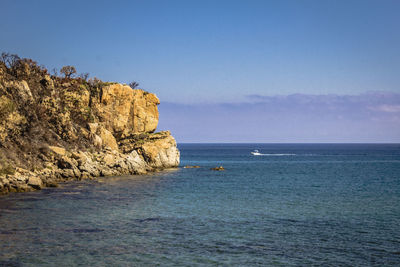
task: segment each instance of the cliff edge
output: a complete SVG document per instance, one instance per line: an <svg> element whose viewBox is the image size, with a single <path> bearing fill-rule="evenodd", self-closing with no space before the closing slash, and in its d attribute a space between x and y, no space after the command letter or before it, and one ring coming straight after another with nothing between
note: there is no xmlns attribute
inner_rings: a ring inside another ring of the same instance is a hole
<svg viewBox="0 0 400 267"><path fill-rule="evenodd" d="M111 176L131 174L143 174L148 172L179 166L180 154L175 141L169 131L155 133L158 122L158 108L159 100L156 95L140 89L134 89L124 84L105 82L95 78L87 80L87 77L73 78L68 75L61 77L57 75L49 75L47 70L30 59L21 59L15 56L6 55L0 59L0 193L30 191L40 189L47 186L57 186L58 182L74 179L88 179L100 176Z"/></svg>

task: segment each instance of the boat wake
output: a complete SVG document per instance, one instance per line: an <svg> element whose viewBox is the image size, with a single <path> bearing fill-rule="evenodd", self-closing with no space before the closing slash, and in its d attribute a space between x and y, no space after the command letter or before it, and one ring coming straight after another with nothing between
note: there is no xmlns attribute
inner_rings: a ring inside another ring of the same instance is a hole
<svg viewBox="0 0 400 267"><path fill-rule="evenodd" d="M252 154L255 156L296 156L297 154L284 153L268 154L260 153L258 154Z"/></svg>
<svg viewBox="0 0 400 267"><path fill-rule="evenodd" d="M251 152L250 153L254 156L294 156L298 154L288 153L260 153L259 150L255 150Z"/></svg>

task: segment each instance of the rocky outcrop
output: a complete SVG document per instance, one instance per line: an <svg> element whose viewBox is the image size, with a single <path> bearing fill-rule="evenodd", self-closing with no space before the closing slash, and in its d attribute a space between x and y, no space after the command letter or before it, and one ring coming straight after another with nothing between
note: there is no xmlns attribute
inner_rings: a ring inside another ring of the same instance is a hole
<svg viewBox="0 0 400 267"><path fill-rule="evenodd" d="M225 168L223 166L219 166L217 167L211 168L211 170L218 171L225 171Z"/></svg>
<svg viewBox="0 0 400 267"><path fill-rule="evenodd" d="M155 133L158 122L158 108L159 100L156 95L140 89L133 89L126 85L115 83L106 83L96 80L88 82L80 78L72 79L48 75L46 70L40 67L30 60L22 59L13 68L0 61L0 193L32 191L51 186L57 186L58 182L74 179L91 179L101 176L110 176L145 173L179 166L180 154L175 141L169 131Z"/></svg>
<svg viewBox="0 0 400 267"><path fill-rule="evenodd" d="M19 102L30 104L33 100L33 97L30 89L27 82L24 80L21 81L10 81L5 83L5 87L10 90L14 90L16 92L15 96L17 97Z"/></svg>
<svg viewBox="0 0 400 267"><path fill-rule="evenodd" d="M53 146L49 146L44 155L48 160L45 164L45 168L29 171L18 167L13 174L0 175L0 192L6 193L11 192L23 192L37 190L47 186L56 186L58 182L62 182L72 179L90 179L103 176L113 176L133 174L143 174L169 168L173 168L178 166L180 161L180 153L176 146L175 140L169 132L149 133L139 141L137 138L127 138L120 143L122 152L109 146L97 151L90 151L68 150L62 147Z"/></svg>
<svg viewBox="0 0 400 267"><path fill-rule="evenodd" d="M168 168L179 165L179 152L176 145L175 139L171 136L169 132L165 132L154 135L150 135L150 137L144 140L143 144L140 149L141 153L146 161L154 168Z"/></svg>
<svg viewBox="0 0 400 267"><path fill-rule="evenodd" d="M177 167L179 164L179 152L176 147L176 142L169 132L162 132L154 134L150 134L139 144L135 141L135 148L127 153L122 153L109 147L95 152L85 151L69 151L61 147L50 146L46 156L50 159L46 164L46 168L33 171L29 171L18 167L15 172L16 173L0 176L0 191L5 192L22 192L31 191L43 188L45 186L54 186L59 182L74 179L89 179L101 176L113 176L133 174L143 174L169 168Z"/></svg>
<svg viewBox="0 0 400 267"><path fill-rule="evenodd" d="M102 93L100 101L95 107L100 120L109 131L118 138L123 138L132 134L153 132L156 130L158 123L158 110L157 105L160 103L158 98L153 94L140 89L132 90L129 86L120 84L112 84L102 88Z"/></svg>

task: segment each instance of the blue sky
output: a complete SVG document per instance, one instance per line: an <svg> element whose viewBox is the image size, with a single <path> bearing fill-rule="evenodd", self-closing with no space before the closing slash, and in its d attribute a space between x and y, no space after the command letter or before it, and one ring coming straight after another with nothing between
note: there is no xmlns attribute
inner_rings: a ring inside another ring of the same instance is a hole
<svg viewBox="0 0 400 267"><path fill-rule="evenodd" d="M400 1L337 0L313 1L308 0L296 1L289 0L267 1L244 0L190 1L46 1L42 0L34 1L2 0L2 22L0 26L0 50L32 58L50 69L69 64L76 66L79 72L87 72L104 80L124 82L138 81L141 87L158 95L161 100L160 110L166 113L161 115L160 129L171 129L179 141L207 141L224 142L235 141L296 142L312 140L329 141L344 140L349 142L363 140L371 142L400 142L399 118L400 112L396 111L399 99L394 103L379 103L375 106L389 105L387 116L371 114L379 111L368 105L364 105L366 111L362 117L356 118L339 111L336 115L364 126L357 128L338 139L338 129L349 129L331 116L329 125L323 125L324 135L303 129L291 130L282 126L274 130L267 127L272 121L259 118L261 111L249 107L267 98L269 105L279 104L278 100L298 93L311 98L317 95L347 96L358 101L375 92L400 93ZM208 126L205 120L204 131L208 137L188 132L185 125L173 120L178 117L183 121L204 116L211 107L231 105L229 113L221 110L213 115L221 120L229 121L232 114L246 113L245 117L252 116L266 125L264 137L251 131L245 131L237 125ZM310 121L305 107L285 102L287 108L278 112L268 108L269 115L280 119L283 125L299 114L298 122L307 122L307 127L322 126ZM318 110L321 120L329 113L320 97L321 104ZM241 136L224 137L222 133L228 129L241 132ZM191 106L191 118L186 111L182 115L182 106ZM369 138L365 137L366 128L370 133ZM290 112L294 115L283 115Z"/></svg>

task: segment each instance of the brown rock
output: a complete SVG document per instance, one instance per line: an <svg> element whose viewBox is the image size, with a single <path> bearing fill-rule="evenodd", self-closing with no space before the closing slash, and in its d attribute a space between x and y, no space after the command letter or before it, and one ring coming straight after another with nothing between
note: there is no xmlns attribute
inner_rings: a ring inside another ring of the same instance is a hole
<svg viewBox="0 0 400 267"><path fill-rule="evenodd" d="M41 81L42 85L46 87L48 89L53 90L54 88L54 82L49 75L45 75L43 80Z"/></svg>
<svg viewBox="0 0 400 267"><path fill-rule="evenodd" d="M89 173L87 172L82 172L81 174L81 178L84 179L89 179L91 177Z"/></svg>
<svg viewBox="0 0 400 267"><path fill-rule="evenodd" d="M128 169L129 172L132 173L139 174L143 174L147 172L147 168L148 166L146 162L144 161L143 157L139 155L137 151L133 151L126 157L126 161L122 163L124 164L119 163L119 164L121 167L123 166Z"/></svg>
<svg viewBox="0 0 400 267"><path fill-rule="evenodd" d="M99 129L99 124L97 123L88 123L88 127L90 131L92 134L96 134L98 127Z"/></svg>
<svg viewBox="0 0 400 267"><path fill-rule="evenodd" d="M176 141L172 136L169 131L157 133L152 135L149 139L144 141L144 143L141 147L143 154L144 159L149 163L151 167L160 168L168 168L175 167L179 166L180 160L180 155L179 151L176 146Z"/></svg>
<svg viewBox="0 0 400 267"><path fill-rule="evenodd" d="M28 180L28 183L27 184L33 188L39 190L41 189L43 185L42 181L39 177L35 176L30 176Z"/></svg>
<svg viewBox="0 0 400 267"><path fill-rule="evenodd" d="M74 178L75 176L75 174L73 170L71 169L63 169L65 170L61 170L61 172L60 172L63 177L66 178Z"/></svg>
<svg viewBox="0 0 400 267"><path fill-rule="evenodd" d="M90 139L93 145L98 148L101 148L103 144L103 141L101 137L96 134L91 134L90 137Z"/></svg>
<svg viewBox="0 0 400 267"><path fill-rule="evenodd" d="M114 156L110 154L106 154L103 159L103 161L107 166L111 167L115 165L116 160Z"/></svg>
<svg viewBox="0 0 400 267"><path fill-rule="evenodd" d="M94 106L102 122L105 124L106 128L119 138L127 136L134 133L154 132L158 123L158 110L157 106L159 102L158 98L153 94L137 89L133 90L129 86L120 84L114 84L103 87L101 101Z"/></svg>
<svg viewBox="0 0 400 267"><path fill-rule="evenodd" d="M55 181L51 180L47 180L45 183L45 186L48 187L58 187L58 183Z"/></svg>
<svg viewBox="0 0 400 267"><path fill-rule="evenodd" d="M211 168L211 170L220 171L225 171L225 168L222 166L217 167Z"/></svg>
<svg viewBox="0 0 400 267"><path fill-rule="evenodd" d="M0 96L0 143L4 143L11 132L14 136L18 136L21 132L21 130L27 122L26 118L20 114L16 108L16 103L7 96L3 95L4 96Z"/></svg>
<svg viewBox="0 0 400 267"><path fill-rule="evenodd" d="M24 80L20 81L11 81L7 83L6 82L6 87L11 88L16 95L19 99L20 101L25 102L31 102L33 101L33 97L30 89L26 81Z"/></svg>
<svg viewBox="0 0 400 267"><path fill-rule="evenodd" d="M63 156L67 153L66 152L65 148L54 146L49 146L48 148L53 152L58 155Z"/></svg>
<svg viewBox="0 0 400 267"><path fill-rule="evenodd" d="M64 156L58 159L58 167L61 169L71 169L77 166L78 164L78 163L75 159L67 157L68 156Z"/></svg>
<svg viewBox="0 0 400 267"><path fill-rule="evenodd" d="M110 131L102 127L101 126L98 130L99 135L102 140L102 145L105 147L109 147L113 150L117 150L118 152L118 145L115 138Z"/></svg>
<svg viewBox="0 0 400 267"><path fill-rule="evenodd" d="M78 165L81 165L85 164L88 158L87 157L84 152L78 151L80 152L73 152L71 156L73 156L71 157L77 161Z"/></svg>

